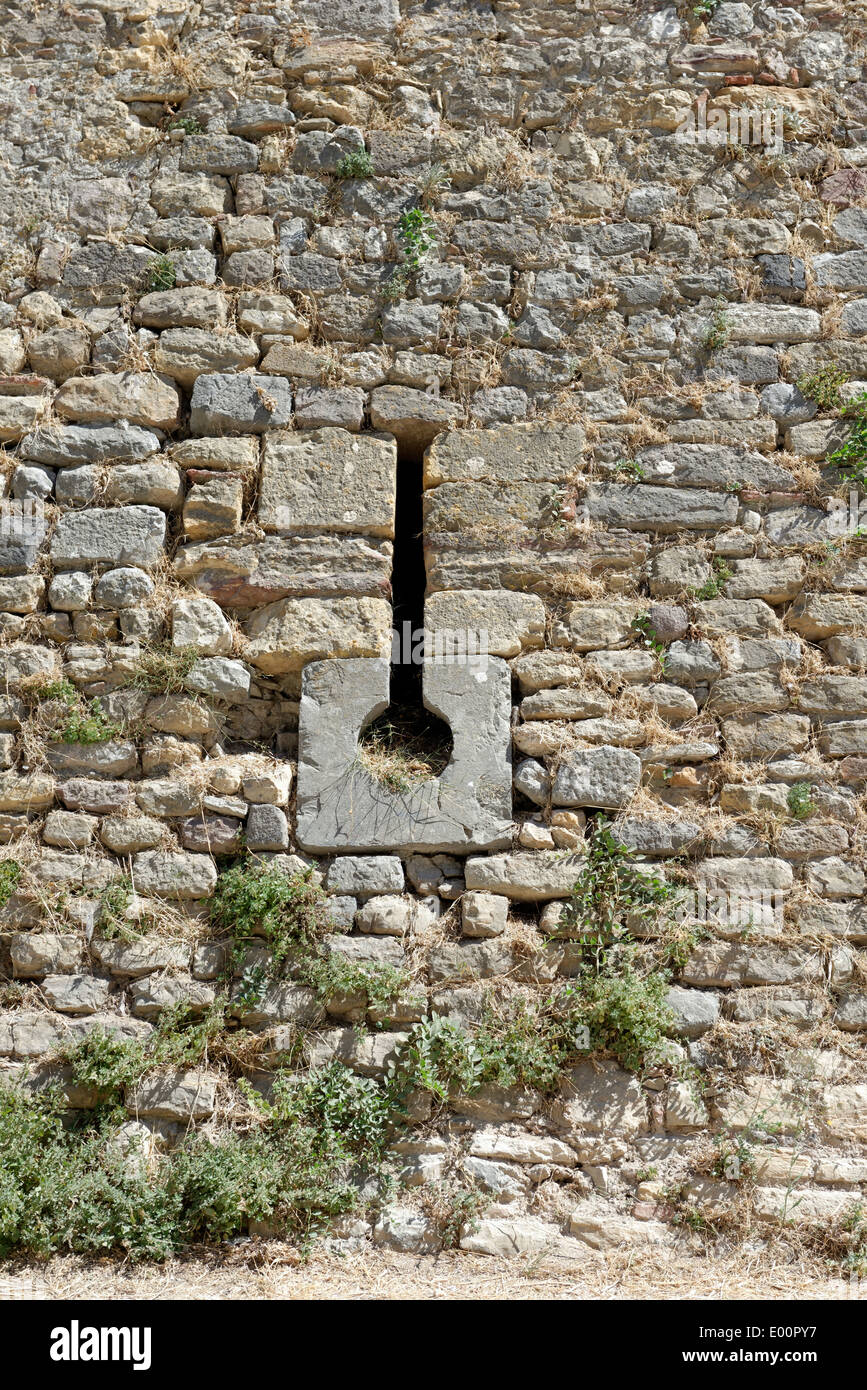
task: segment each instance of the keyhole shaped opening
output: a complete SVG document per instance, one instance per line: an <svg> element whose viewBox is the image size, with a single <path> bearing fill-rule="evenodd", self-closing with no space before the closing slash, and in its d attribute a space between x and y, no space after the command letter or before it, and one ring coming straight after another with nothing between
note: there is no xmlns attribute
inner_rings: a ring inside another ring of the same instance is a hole
<svg viewBox="0 0 867 1390"><path fill-rule="evenodd" d="M423 706L423 634L426 579L423 542L423 451L399 447L397 463L395 531L392 576L393 632L390 678L390 704L387 710L364 728L359 741L360 759L376 779L391 790L406 793L418 785L442 774L450 760L453 744L450 726Z"/></svg>

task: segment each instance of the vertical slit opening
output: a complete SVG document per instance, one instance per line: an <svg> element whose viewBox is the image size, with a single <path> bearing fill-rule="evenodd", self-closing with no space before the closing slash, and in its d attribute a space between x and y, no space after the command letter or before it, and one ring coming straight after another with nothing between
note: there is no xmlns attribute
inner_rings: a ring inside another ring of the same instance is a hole
<svg viewBox="0 0 867 1390"><path fill-rule="evenodd" d="M363 730L360 741L361 759L376 778L394 790L409 790L415 784L440 775L452 755L452 735L449 726L423 706L423 638L426 579L423 540L423 451L399 446L397 460L395 530L392 571L393 632L389 708Z"/></svg>

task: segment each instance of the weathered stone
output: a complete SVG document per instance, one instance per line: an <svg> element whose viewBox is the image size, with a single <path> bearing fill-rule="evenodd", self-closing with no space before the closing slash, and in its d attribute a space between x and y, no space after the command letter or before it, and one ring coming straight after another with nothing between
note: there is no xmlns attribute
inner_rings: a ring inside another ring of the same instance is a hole
<svg viewBox="0 0 867 1390"><path fill-rule="evenodd" d="M193 649L202 656L227 656L232 650L233 642L232 631L219 606L211 600L204 598L180 598L173 603L171 612L172 630L172 645L175 650L182 651Z"/></svg>
<svg viewBox="0 0 867 1390"><path fill-rule="evenodd" d="M468 479L489 480L498 482L539 481L564 482L580 469L585 436L580 425L556 426L534 423L503 426L495 430L453 429L435 439L426 453L424 464L424 488L433 488L445 482L462 482Z"/></svg>
<svg viewBox="0 0 867 1390"><path fill-rule="evenodd" d="M558 1226L535 1217L512 1218L498 1216L485 1218L472 1226L461 1238L461 1249L474 1253L486 1254L502 1258L524 1257L543 1267L567 1269L585 1262L587 1258L586 1251L580 1242L563 1237Z"/></svg>
<svg viewBox="0 0 867 1390"><path fill-rule="evenodd" d="M395 436L400 447L410 450L419 450L427 447L441 429L447 428L460 417L461 409L457 403L402 386L381 386L371 392L370 409L371 421L375 429L386 431Z"/></svg>
<svg viewBox="0 0 867 1390"><path fill-rule="evenodd" d="M494 894L470 891L464 894L461 903L463 935L472 938L496 937L502 934L507 924L508 916L508 899Z"/></svg>
<svg viewBox="0 0 867 1390"><path fill-rule="evenodd" d="M668 1228L659 1220L641 1220L612 1210L610 1204L599 1199L592 1198L578 1204L571 1213L568 1230L579 1242L601 1251L614 1250L621 1247L669 1244L672 1238Z"/></svg>
<svg viewBox="0 0 867 1390"><path fill-rule="evenodd" d="M259 524L282 535L324 532L355 532L393 538L397 459L394 441L368 433L358 438L343 430L323 429L309 433L278 433L266 437L258 506Z"/></svg>
<svg viewBox="0 0 867 1390"><path fill-rule="evenodd" d="M606 746L596 749L576 749L565 752L555 775L552 790L552 803L558 806L616 808L625 804L638 788L641 770L641 760L633 753L617 747Z"/></svg>
<svg viewBox="0 0 867 1390"><path fill-rule="evenodd" d="M276 675L299 671L310 663L338 658L383 657L391 650L391 607L383 599L363 598L324 599L302 598L283 600L259 610L247 624L248 644L245 650L246 659L265 674Z"/></svg>
<svg viewBox="0 0 867 1390"><path fill-rule="evenodd" d="M685 989L679 986L672 986L667 992L665 1001L668 1008L672 1010L675 1020L672 1030L676 1036L691 1038L699 1038L716 1024L720 1014L720 1003L718 995L693 989Z"/></svg>
<svg viewBox="0 0 867 1390"><path fill-rule="evenodd" d="M76 568L82 564L134 565L146 569L153 568L162 556L166 530L165 514L153 507L133 506L113 509L93 509L67 513L61 516L51 543L51 559L59 569Z"/></svg>
<svg viewBox="0 0 867 1390"><path fill-rule="evenodd" d="M511 777L507 761L510 705L508 667L496 658L487 658L481 673L470 664L427 663L424 670L424 699L452 728L454 749L443 775L420 783L407 792L396 792L379 783L357 759L358 734L364 723L388 707L389 673L386 661L319 662L306 668L303 679L299 731L297 836L305 849L421 849L457 852L470 847L504 848L511 809Z"/></svg>
<svg viewBox="0 0 867 1390"><path fill-rule="evenodd" d="M588 1061L574 1067L562 1084L560 1099L555 1102L553 1114L556 1124L574 1136L586 1133L610 1135L617 1134L630 1139L647 1129L646 1107L641 1087L636 1078L611 1062L596 1063Z"/></svg>
<svg viewBox="0 0 867 1390"><path fill-rule="evenodd" d="M63 418L77 421L114 423L120 419L139 426L170 430L178 425L181 401L179 392L173 381L150 373L121 372L117 374L106 373L90 378L78 378L65 382L54 399L54 408Z"/></svg>
<svg viewBox="0 0 867 1390"><path fill-rule="evenodd" d="M175 1120L188 1122L207 1118L214 1112L217 1078L205 1072L176 1069L170 1072L145 1077L134 1089L127 1102L127 1113L147 1118Z"/></svg>
<svg viewBox="0 0 867 1390"><path fill-rule="evenodd" d="M402 893L404 886L404 874L400 859L392 855L359 856L343 855L335 859L329 870L326 882L330 892L366 898L385 893Z"/></svg>
<svg viewBox="0 0 867 1390"><path fill-rule="evenodd" d="M218 373L202 374L196 378L192 394L190 428L194 434L209 435L225 431L244 433L260 433L290 424L292 409L292 390L284 378L253 373L227 374Z"/></svg>
<svg viewBox="0 0 867 1390"><path fill-rule="evenodd" d="M277 806L264 804L251 806L246 822L245 833L245 846L252 853L282 851L289 847L289 834L286 816Z"/></svg>
<svg viewBox="0 0 867 1390"><path fill-rule="evenodd" d="M555 898L564 898L570 895L583 863L582 856L543 851L538 853L520 852L468 858L465 868L467 889L502 895L517 901L543 901Z"/></svg>
<svg viewBox="0 0 867 1390"><path fill-rule="evenodd" d="M631 485L611 483L591 483L587 490L585 501L590 521L636 530L654 531L662 534L682 530L710 530L733 525L737 517L737 498L699 488L664 488L647 485Z"/></svg>
<svg viewBox="0 0 867 1390"><path fill-rule="evenodd" d="M37 977L47 974L63 974L76 970L81 952L78 937L74 935L45 932L23 932L12 935L10 942L10 956L15 977Z"/></svg>
<svg viewBox="0 0 867 1390"><path fill-rule="evenodd" d="M109 991L109 982L89 975L62 974L46 976L41 983L47 1003L52 1007L65 1014L80 1015L93 1014L105 1005Z"/></svg>
<svg viewBox="0 0 867 1390"><path fill-rule="evenodd" d="M215 990L207 984L198 982L188 977L174 977L165 976L145 978L131 988L131 1009L135 1018L156 1019L163 1011L178 1008L188 1009L192 1016L200 1015L214 1003Z"/></svg>
<svg viewBox="0 0 867 1390"><path fill-rule="evenodd" d="M431 979L437 981L487 978L508 973L514 967L515 959L511 944L498 940L481 941L435 947L429 954L428 967Z"/></svg>
<svg viewBox="0 0 867 1390"><path fill-rule="evenodd" d="M460 592L438 593L430 596L425 603L425 630L429 632L435 658L439 659L440 648L446 653L453 649L457 656L485 652L493 656L514 657L526 648L539 647L544 643L545 609L541 599L534 595L503 591L465 590Z"/></svg>
<svg viewBox="0 0 867 1390"><path fill-rule="evenodd" d="M207 329L173 328L162 332L154 354L154 365L158 371L189 389L202 373L224 373L243 370L256 365L259 359L259 350L254 340L237 333L215 333Z"/></svg>
<svg viewBox="0 0 867 1390"><path fill-rule="evenodd" d="M162 897L173 899L196 899L209 897L215 887L217 875L213 860L206 854L175 853L147 850L136 855L134 861L135 882L139 891L149 896Z"/></svg>
<svg viewBox="0 0 867 1390"><path fill-rule="evenodd" d="M388 593L391 553L391 543L347 536L293 537L290 547L283 538L269 537L259 542L229 538L188 546L180 550L175 561L176 573L226 608L248 609L289 597L339 598L344 596L381 597Z"/></svg>

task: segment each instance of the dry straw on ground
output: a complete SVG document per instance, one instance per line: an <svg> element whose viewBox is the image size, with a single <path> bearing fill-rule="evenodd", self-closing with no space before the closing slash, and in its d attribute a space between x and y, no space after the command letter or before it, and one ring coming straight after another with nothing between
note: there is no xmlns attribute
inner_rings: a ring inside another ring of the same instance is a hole
<svg viewBox="0 0 867 1390"><path fill-rule="evenodd" d="M46 1263L15 1261L0 1267L0 1299L139 1300L459 1301L621 1300L724 1301L743 1299L867 1300L867 1288L851 1285L822 1262L764 1250L741 1249L735 1253L710 1258L675 1249L661 1252L620 1250L603 1256L588 1249L585 1263L564 1272L533 1258L509 1260L456 1252L422 1256L370 1249L344 1256L319 1253L303 1264L290 1248L278 1242L243 1241L226 1250L200 1253L158 1266L137 1266L110 1258L55 1257Z"/></svg>

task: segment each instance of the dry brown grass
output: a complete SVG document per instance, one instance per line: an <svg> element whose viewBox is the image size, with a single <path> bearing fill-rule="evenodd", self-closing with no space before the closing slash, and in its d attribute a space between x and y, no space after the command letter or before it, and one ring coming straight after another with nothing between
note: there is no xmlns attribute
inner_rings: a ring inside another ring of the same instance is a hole
<svg viewBox="0 0 867 1390"><path fill-rule="evenodd" d="M303 1264L294 1249L283 1242L249 1239L223 1251L203 1251L157 1266L136 1266L119 1259L57 1256L46 1262L10 1260L0 1272L0 1299L163 1301L199 1300L398 1301L678 1300L701 1301L867 1298L867 1289L852 1289L819 1260L785 1248L742 1250L716 1256L698 1254L683 1245L666 1251L619 1250L602 1256L588 1249L585 1264L567 1272L530 1258L510 1260L458 1252L421 1256L368 1248L342 1256L322 1251Z"/></svg>

